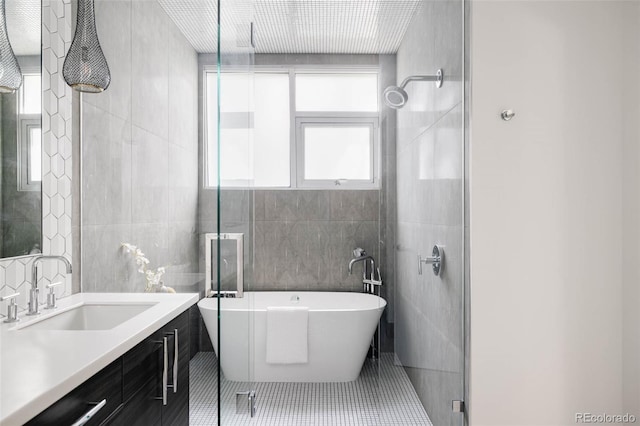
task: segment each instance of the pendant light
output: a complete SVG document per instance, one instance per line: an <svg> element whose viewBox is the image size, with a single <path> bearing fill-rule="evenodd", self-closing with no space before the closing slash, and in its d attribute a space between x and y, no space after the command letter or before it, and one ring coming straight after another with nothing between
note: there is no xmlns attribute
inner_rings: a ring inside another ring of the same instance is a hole
<svg viewBox="0 0 640 426"><path fill-rule="evenodd" d="M6 21L5 0L0 0L0 87L0 93L13 93L22 85L22 73L10 43L8 36Z"/></svg>
<svg viewBox="0 0 640 426"><path fill-rule="evenodd" d="M98 93L107 89L111 81L110 71L105 57L100 46L96 29L95 20L94 0L78 0L78 6L76 30L71 46L64 61L63 70L63 77L68 85L81 92Z"/></svg>

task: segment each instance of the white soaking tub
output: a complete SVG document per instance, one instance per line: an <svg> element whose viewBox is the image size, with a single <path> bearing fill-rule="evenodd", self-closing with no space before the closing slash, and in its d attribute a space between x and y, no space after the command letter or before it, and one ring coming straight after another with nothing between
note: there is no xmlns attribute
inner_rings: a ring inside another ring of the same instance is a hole
<svg viewBox="0 0 640 426"><path fill-rule="evenodd" d="M201 299L198 305L216 353L220 358L222 372L227 379L233 381L282 382L345 382L355 380L359 374L367 354L369 346L386 303L384 299L372 294L344 292L245 292L243 298L220 298L221 318L220 322L222 355L218 347L217 298ZM308 355L306 363L288 364L277 364L267 363L267 307L271 308L288 307L308 308L308 327L307 331Z"/></svg>

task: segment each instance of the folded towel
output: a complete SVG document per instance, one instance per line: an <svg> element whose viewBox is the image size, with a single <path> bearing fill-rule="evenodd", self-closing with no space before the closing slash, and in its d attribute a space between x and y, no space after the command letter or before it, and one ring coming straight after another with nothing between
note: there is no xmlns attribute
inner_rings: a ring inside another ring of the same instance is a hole
<svg viewBox="0 0 640 426"><path fill-rule="evenodd" d="M308 307L267 307L266 362L272 364L303 364L308 362Z"/></svg>

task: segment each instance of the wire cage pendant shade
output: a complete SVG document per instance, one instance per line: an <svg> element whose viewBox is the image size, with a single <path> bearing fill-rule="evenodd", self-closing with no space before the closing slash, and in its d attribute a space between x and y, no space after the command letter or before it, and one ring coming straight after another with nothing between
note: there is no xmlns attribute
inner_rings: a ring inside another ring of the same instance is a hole
<svg viewBox="0 0 640 426"><path fill-rule="evenodd" d="M76 29L72 43L64 62L63 69L63 77L68 85L81 92L98 93L107 89L111 80L110 70L100 45L95 24L95 17L94 0L79 0L78 5Z"/></svg>
<svg viewBox="0 0 640 426"><path fill-rule="evenodd" d="M22 73L20 67L16 58L9 40L6 22L5 0L0 0L0 87L0 93L13 93L22 85Z"/></svg>

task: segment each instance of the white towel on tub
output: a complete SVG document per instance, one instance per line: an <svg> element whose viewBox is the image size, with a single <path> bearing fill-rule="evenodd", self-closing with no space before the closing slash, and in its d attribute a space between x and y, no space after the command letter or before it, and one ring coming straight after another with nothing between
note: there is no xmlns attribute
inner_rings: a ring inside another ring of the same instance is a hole
<svg viewBox="0 0 640 426"><path fill-rule="evenodd" d="M267 307L266 362L270 364L303 364L308 362L308 307Z"/></svg>

